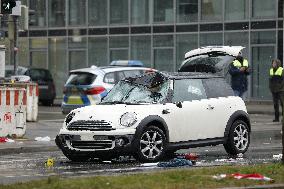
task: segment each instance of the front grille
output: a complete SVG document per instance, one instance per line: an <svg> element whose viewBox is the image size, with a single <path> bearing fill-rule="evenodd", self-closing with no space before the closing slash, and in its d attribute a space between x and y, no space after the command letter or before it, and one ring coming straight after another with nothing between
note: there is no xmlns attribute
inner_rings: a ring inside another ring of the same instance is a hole
<svg viewBox="0 0 284 189"><path fill-rule="evenodd" d="M107 122L104 120L97 120L93 121L80 121L72 122L67 128L68 130L79 131L85 130L90 131L107 131L114 130L111 125L111 124Z"/></svg>
<svg viewBox="0 0 284 189"><path fill-rule="evenodd" d="M107 149L112 147L112 141L110 140L104 140L102 141L70 141L70 143L73 148L84 149Z"/></svg>

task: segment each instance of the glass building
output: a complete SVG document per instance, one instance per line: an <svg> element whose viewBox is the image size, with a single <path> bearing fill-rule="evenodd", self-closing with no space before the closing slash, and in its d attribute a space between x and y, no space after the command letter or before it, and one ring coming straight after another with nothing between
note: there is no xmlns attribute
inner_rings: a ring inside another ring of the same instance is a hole
<svg viewBox="0 0 284 189"><path fill-rule="evenodd" d="M73 69L87 67L93 65L99 66L108 65L112 60L125 59L137 59L143 61L146 66L161 70L176 71L182 62L187 51L203 46L212 45L240 45L245 46L244 55L249 61L252 72L249 78L249 89L246 95L248 99L272 99L268 87L268 72L272 59L277 58L283 61L283 0L22 0L22 3L35 10L35 14L30 17L30 26L29 31L19 32L19 64L23 66L29 66L47 68L51 71L56 83L58 98L62 97L62 88L68 76L68 71ZM1 28L6 26L5 19L1 18ZM8 40L1 39L0 44L8 44ZM11 58L7 57L8 63Z"/></svg>

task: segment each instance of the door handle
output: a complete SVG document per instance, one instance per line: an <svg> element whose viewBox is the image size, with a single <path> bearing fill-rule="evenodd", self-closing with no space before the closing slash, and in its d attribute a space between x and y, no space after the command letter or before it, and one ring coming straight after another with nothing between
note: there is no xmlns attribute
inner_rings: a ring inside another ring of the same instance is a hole
<svg viewBox="0 0 284 189"><path fill-rule="evenodd" d="M213 110L214 108L214 106L210 105L208 105L207 109L209 110Z"/></svg>
<svg viewBox="0 0 284 189"><path fill-rule="evenodd" d="M163 111L162 109L162 114L169 114L170 112L170 110L168 109L164 109Z"/></svg>

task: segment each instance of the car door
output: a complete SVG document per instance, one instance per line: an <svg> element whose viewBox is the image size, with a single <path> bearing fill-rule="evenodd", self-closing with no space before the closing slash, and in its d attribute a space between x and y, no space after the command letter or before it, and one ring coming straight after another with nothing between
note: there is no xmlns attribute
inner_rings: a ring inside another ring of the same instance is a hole
<svg viewBox="0 0 284 189"><path fill-rule="evenodd" d="M174 87L173 102L177 103L181 102L181 106L175 105L170 106L170 112L167 118L170 136L170 142L178 142L196 140L209 138L209 134L206 129L207 129L207 125L213 121L207 118L207 114L210 113L208 106L208 102L203 84L201 79L184 79L180 80L174 80Z"/></svg>

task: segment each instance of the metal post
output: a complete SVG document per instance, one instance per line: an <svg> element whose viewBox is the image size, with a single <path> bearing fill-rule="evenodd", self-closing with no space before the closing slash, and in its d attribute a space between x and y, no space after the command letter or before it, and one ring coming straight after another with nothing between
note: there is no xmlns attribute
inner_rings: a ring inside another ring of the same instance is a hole
<svg viewBox="0 0 284 189"><path fill-rule="evenodd" d="M17 20L17 16L13 16L14 28L14 36L13 47L14 45L13 50L13 56L14 70L14 74L16 74L17 69L18 65L17 63L18 47L18 33Z"/></svg>

